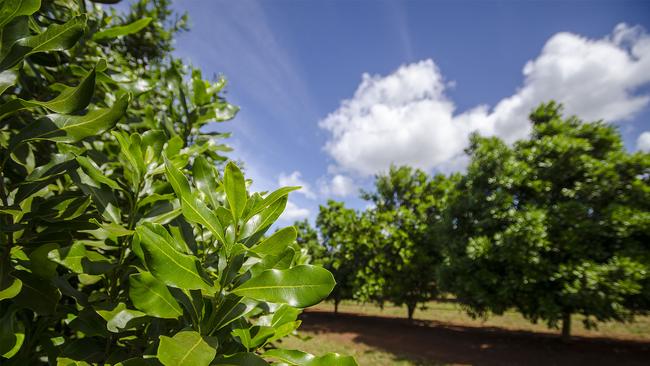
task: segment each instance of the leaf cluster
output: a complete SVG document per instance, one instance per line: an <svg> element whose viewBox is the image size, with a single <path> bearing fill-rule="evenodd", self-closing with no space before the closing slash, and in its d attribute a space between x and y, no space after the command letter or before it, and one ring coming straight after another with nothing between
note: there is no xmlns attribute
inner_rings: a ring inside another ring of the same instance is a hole
<svg viewBox="0 0 650 366"><path fill-rule="evenodd" d="M106 12L101 6L83 1L6 0L0 4L0 351L3 365L49 364L66 365L114 364L129 365L260 365L272 363L296 365L355 365L353 358L331 354L317 357L299 351L276 349L282 338L298 329L300 310L327 298L335 283L331 274L321 267L309 264L309 258L296 242L296 230L290 226L267 237L266 233L286 207L288 194L298 187L284 187L270 193L252 193L241 170L221 154L230 149L220 141L228 134L205 131L206 123L231 120L238 110L222 97L226 79L205 80L199 71L170 56L173 34L183 29L183 17L172 20L168 1L136 2L125 16Z"/></svg>

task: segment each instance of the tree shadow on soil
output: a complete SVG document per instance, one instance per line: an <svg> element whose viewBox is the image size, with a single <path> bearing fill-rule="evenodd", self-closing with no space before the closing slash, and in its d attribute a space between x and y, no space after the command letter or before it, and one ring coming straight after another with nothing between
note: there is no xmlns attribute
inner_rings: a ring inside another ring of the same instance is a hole
<svg viewBox="0 0 650 366"><path fill-rule="evenodd" d="M510 330L494 327L470 327L453 325L432 321L409 321L405 319L370 316L357 314L335 314L327 312L307 311L301 316L303 321L301 329L316 333L336 333L349 335L355 343L361 343L394 354L398 360L406 358L423 361L415 363L424 365L439 364L453 364L486 366L493 365L650 365L650 343L646 342L598 338L574 337L570 343L564 343L557 336L534 332Z"/></svg>

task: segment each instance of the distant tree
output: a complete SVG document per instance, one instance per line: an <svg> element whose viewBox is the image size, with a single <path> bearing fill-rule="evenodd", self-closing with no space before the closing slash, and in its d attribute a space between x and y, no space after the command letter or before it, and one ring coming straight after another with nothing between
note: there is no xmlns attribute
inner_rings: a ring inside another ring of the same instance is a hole
<svg viewBox="0 0 650 366"><path fill-rule="evenodd" d="M442 261L440 243L436 238L434 229L442 217L449 191L453 186L453 178L438 175L432 179L425 172L407 167L391 167L387 174L375 176L375 191L362 193L363 198L372 202L375 206L367 220L371 221L374 230L364 231L365 235L375 236L368 242L373 245L368 252L368 263L363 272L363 284L360 291L364 296L381 302L387 300L399 305L407 305L408 319L411 319L418 304L429 300L437 295L438 288L434 274L436 267Z"/></svg>
<svg viewBox="0 0 650 366"><path fill-rule="evenodd" d="M327 206L320 206L316 224L321 234L326 251L320 263L333 274L337 284L329 297L334 301L335 313L338 313L338 307L342 299L351 299L355 292L355 283L358 269L362 260L362 255L358 250L356 237L359 227L356 225L358 221L356 212L345 207L344 203L328 200Z"/></svg>
<svg viewBox="0 0 650 366"><path fill-rule="evenodd" d="M570 338L571 314L584 314L586 327L594 326L596 321L626 321L636 313L648 308L650 272L650 155L641 153L630 154L624 148L618 130L602 122L584 123L575 117L561 118L561 106L552 102L540 106L530 116L533 126L531 137L510 147L497 138L472 137L468 152L471 158L467 173L459 184L445 219L447 247L447 257L440 273L444 287L455 294L476 316L491 312L499 314L513 307L532 321L545 320L549 326L556 327L561 321L563 339Z"/></svg>
<svg viewBox="0 0 650 366"><path fill-rule="evenodd" d="M325 246L320 241L318 237L318 231L313 227L311 225L307 219L300 221L296 221L293 225L297 232L296 242L299 247L305 249L311 258L311 263L316 264L323 264L326 260L328 254Z"/></svg>

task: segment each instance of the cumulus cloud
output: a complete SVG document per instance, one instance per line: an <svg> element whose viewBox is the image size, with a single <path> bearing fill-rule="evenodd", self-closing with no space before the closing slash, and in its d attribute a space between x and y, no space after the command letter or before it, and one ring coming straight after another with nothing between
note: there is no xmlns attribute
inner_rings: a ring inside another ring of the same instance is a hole
<svg viewBox="0 0 650 366"><path fill-rule="evenodd" d="M646 131L642 133L641 133L637 140L636 145L637 143L637 150L639 150L645 152L650 152L650 131Z"/></svg>
<svg viewBox="0 0 650 366"><path fill-rule="evenodd" d="M352 178L341 174L337 174L328 181L326 182L321 182L320 190L322 195L331 195L343 197L349 196L357 192L357 187Z"/></svg>
<svg viewBox="0 0 650 366"><path fill-rule="evenodd" d="M283 186L302 186L297 192L302 194L306 197L310 199L316 199L316 194L312 190L310 184L302 179L302 175L299 171L295 171L288 175L282 172L278 178L278 185Z"/></svg>
<svg viewBox="0 0 650 366"><path fill-rule="evenodd" d="M300 207L291 201L288 201L285 210L282 214L279 219L285 221L294 221L303 219L309 217L310 213L310 209Z"/></svg>
<svg viewBox="0 0 650 366"><path fill-rule="evenodd" d="M587 120L625 121L648 105L650 95L636 95L638 88L650 83L650 37L642 28L619 24L608 37L594 40L570 33L558 33L548 40L537 58L526 63L523 69L524 83L515 94L502 100L493 108L484 105L456 114L454 103L445 94L445 89L449 84L433 61L429 60L402 66L388 76L363 74L361 83L351 99L343 100L339 108L320 121L319 126L332 134L324 147L342 170L365 176L387 169L392 164L405 164L428 170L436 168L442 171L452 171L462 169L468 161L463 152L468 142L468 135L474 131L490 136L498 136L509 142L526 137L531 130L527 116L536 105L553 99L565 104L565 113L577 115Z"/></svg>

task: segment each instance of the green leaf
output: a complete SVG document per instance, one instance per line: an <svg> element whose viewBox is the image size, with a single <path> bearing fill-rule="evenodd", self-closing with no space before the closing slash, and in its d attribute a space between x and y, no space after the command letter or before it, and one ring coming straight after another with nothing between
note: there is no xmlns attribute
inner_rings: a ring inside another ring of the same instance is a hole
<svg viewBox="0 0 650 366"><path fill-rule="evenodd" d="M297 236L297 230L293 227L288 227L280 230L276 232L268 238L262 241L261 243L251 249L256 253L262 255L277 255L283 252L287 247L287 246L295 241Z"/></svg>
<svg viewBox="0 0 650 366"><path fill-rule="evenodd" d="M79 111L87 107L92 98L95 85L96 67L92 68L77 86L73 87L66 86L56 97L49 101L45 102L40 102L30 101L29 103L39 105L58 113L67 114Z"/></svg>
<svg viewBox="0 0 650 366"><path fill-rule="evenodd" d="M263 356L277 359L290 365L299 366L358 366L353 357L340 355L337 353L329 353L319 357L300 351L295 350L273 349L272 350L266 351Z"/></svg>
<svg viewBox="0 0 650 366"><path fill-rule="evenodd" d="M83 273L84 271L82 263L82 259L86 258L86 251L84 245L80 243L75 243L72 245L64 248L52 250L52 251L48 253L48 258L52 261L60 264L76 273Z"/></svg>
<svg viewBox="0 0 650 366"><path fill-rule="evenodd" d="M215 316L216 321L213 326L216 331L238 319L254 309L254 304L243 302L241 297L236 296L229 293L219 307Z"/></svg>
<svg viewBox="0 0 650 366"><path fill-rule="evenodd" d="M5 299L10 299L16 296L20 291L22 287L22 281L16 278L14 278L10 285L1 290L0 291L0 301L1 301Z"/></svg>
<svg viewBox="0 0 650 366"><path fill-rule="evenodd" d="M49 101L43 102L34 100L14 99L0 106L0 120L9 115L26 108L37 107L43 107L58 113L66 114L78 111L83 109L89 104L92 97L95 83L95 69L94 67L76 87L66 87L56 97Z"/></svg>
<svg viewBox="0 0 650 366"><path fill-rule="evenodd" d="M11 70L8 70L0 72L0 95L4 93L7 89L15 84L18 77L18 73L15 71Z"/></svg>
<svg viewBox="0 0 650 366"><path fill-rule="evenodd" d="M120 186L115 181L110 178L103 172L100 169L92 160L86 157L82 156L77 156L76 159L80 166L88 176L97 182L105 184L111 188L117 190L121 190Z"/></svg>
<svg viewBox="0 0 650 366"><path fill-rule="evenodd" d="M255 326L248 328L239 328L235 329L231 332L235 337L239 338L241 344L248 350L252 350L260 347L265 344L268 339L274 335L275 331L272 327L264 326Z"/></svg>
<svg viewBox="0 0 650 366"><path fill-rule="evenodd" d="M56 269L59 265L48 258L48 254L53 250L59 248L59 245L54 243L48 243L43 245L42 245L32 251L29 255L30 261L31 263L30 268L33 274L45 279L52 277L56 274Z"/></svg>
<svg viewBox="0 0 650 366"><path fill-rule="evenodd" d="M283 187L269 194L265 198L252 208L251 212L247 213L246 219L250 218L258 214L281 198L288 195L292 191L300 189L300 186L293 186L291 187Z"/></svg>
<svg viewBox="0 0 650 366"><path fill-rule="evenodd" d="M216 350L212 347L203 339L199 333L192 331L182 331L177 333L172 337L160 336L160 343L158 347L157 356L161 363L166 366L206 366L210 364L216 355Z"/></svg>
<svg viewBox="0 0 650 366"><path fill-rule="evenodd" d="M221 356L216 359L214 365L219 366L265 366L269 365L266 361L253 352L245 353L242 352L227 356Z"/></svg>
<svg viewBox="0 0 650 366"><path fill-rule="evenodd" d="M239 168L234 163L230 162L226 165L223 182L224 188L231 212L235 223L238 222L246 206L247 198L246 186L244 177Z"/></svg>
<svg viewBox="0 0 650 366"><path fill-rule="evenodd" d="M129 295L135 307L148 315L160 318L165 318L174 319L179 317L183 314L182 310L164 283L158 280L148 272L144 272L131 275L129 279L130 286L129 291Z"/></svg>
<svg viewBox="0 0 650 366"><path fill-rule="evenodd" d="M4 0L0 6L0 28L4 27L7 24L13 19L19 16L30 15L37 11L40 8L41 4L40 0Z"/></svg>
<svg viewBox="0 0 650 366"><path fill-rule="evenodd" d="M146 316L146 314L139 311L127 309L126 304L120 303L111 310L97 310L96 312L107 322L106 326L109 331L117 334L123 330L132 328L134 326L132 321Z"/></svg>
<svg viewBox="0 0 650 366"><path fill-rule="evenodd" d="M327 297L334 287L335 283L334 279L331 273L321 267L309 265L301 265L285 270L267 270L245 282L240 286L234 289L232 293L241 296L246 296L261 301L265 301L277 303L286 303L292 306L302 308L314 305Z"/></svg>
<svg viewBox="0 0 650 366"><path fill-rule="evenodd" d="M85 15L74 18L63 24L50 26L42 33L32 36L23 38L14 43L8 53L0 63L0 71L4 71L9 69L20 63L26 57L32 54L51 51L59 51L68 49L74 46L84 33L87 19Z"/></svg>
<svg viewBox="0 0 650 366"><path fill-rule="evenodd" d="M12 274L22 282L22 288L19 294L13 298L14 303L22 307L28 308L41 315L49 315L54 313L61 297L61 292L48 282L28 272L22 271L17 271Z"/></svg>
<svg viewBox="0 0 650 366"><path fill-rule="evenodd" d="M247 246L258 241L260 237L264 234L279 217L284 210L288 201L288 197L284 195L263 210L263 211L247 220L242 229L240 235L241 239L246 239Z"/></svg>
<svg viewBox="0 0 650 366"><path fill-rule="evenodd" d="M85 115L81 116L73 115L51 114L30 124L19 132L10 143L10 149L20 143L35 140L47 140L60 142L73 143L90 136L95 136L113 127L125 113L129 102L129 96L125 95L114 103L111 108L97 109L91 111Z"/></svg>
<svg viewBox="0 0 650 366"><path fill-rule="evenodd" d="M12 357L20 350L25 338L25 327L19 322L15 316L15 311L8 311L0 320L0 356L8 359Z"/></svg>
<svg viewBox="0 0 650 366"><path fill-rule="evenodd" d="M141 30L147 26L153 19L149 17L145 17L126 25L112 27L98 32L93 35L93 40L99 40L109 38L114 38L135 33Z"/></svg>
<svg viewBox="0 0 650 366"><path fill-rule="evenodd" d="M261 316L258 320L258 325L270 326L276 328L284 324L295 322L302 311L300 310L285 304L281 304L272 314Z"/></svg>
<svg viewBox="0 0 650 366"><path fill-rule="evenodd" d="M202 156L198 156L194 161L192 171L196 186L208 199L213 208L217 210L221 206L217 197L218 183L214 166L210 164L206 158Z"/></svg>
<svg viewBox="0 0 650 366"><path fill-rule="evenodd" d="M204 289L210 291L212 286L200 275L202 271L198 258L178 251L172 243L173 237L159 224L144 223L136 228L136 232L140 239L140 244L145 260L146 266L153 276L165 283L166 285L183 289Z"/></svg>
<svg viewBox="0 0 650 366"><path fill-rule="evenodd" d="M179 169L174 166L169 160L165 158L165 166L167 178L176 194L181 202L181 206L184 217L188 220L202 225L208 228L219 241L225 244L225 241L223 229L217 217L202 201L195 199L191 192L189 184L186 178Z"/></svg>

